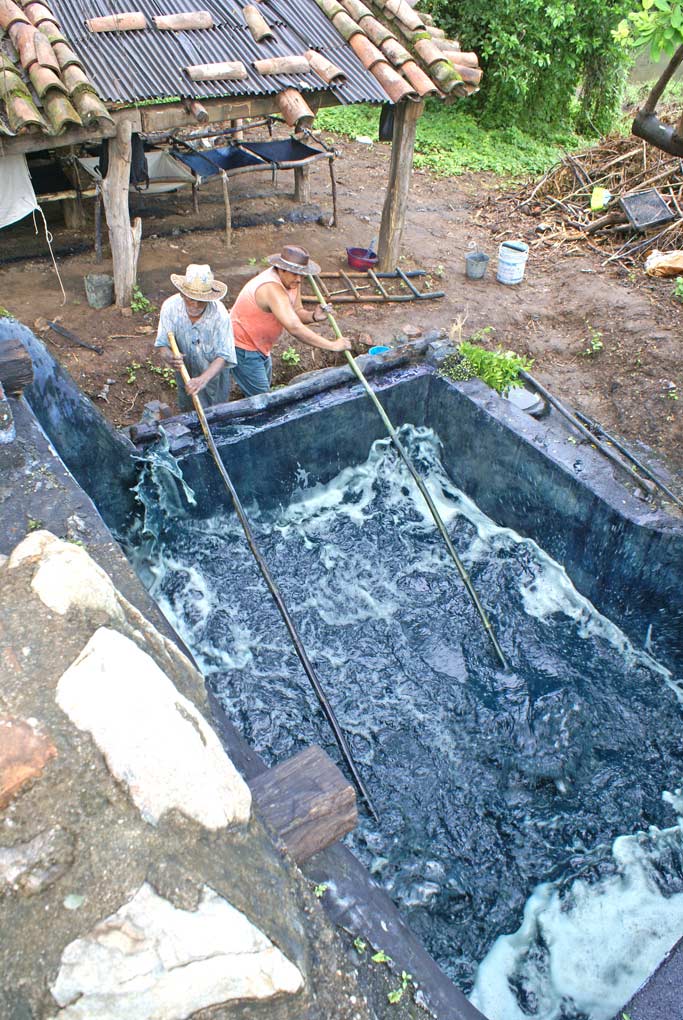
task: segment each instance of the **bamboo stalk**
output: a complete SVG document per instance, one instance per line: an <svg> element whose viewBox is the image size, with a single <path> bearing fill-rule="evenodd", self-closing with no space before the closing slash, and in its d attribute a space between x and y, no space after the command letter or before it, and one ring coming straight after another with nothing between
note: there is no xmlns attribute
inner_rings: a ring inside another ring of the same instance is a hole
<svg viewBox="0 0 683 1020"><path fill-rule="evenodd" d="M454 547L436 506L425 485L412 463L381 403L367 381L351 353L347 350L345 356L350 367L374 405L395 447L409 471L428 507L431 515L485 628L503 669L507 669L507 662L494 633L491 624L474 588L467 572ZM325 302L315 277L309 274L309 282L320 305L324 307ZM343 336L332 313L328 309L327 314L328 320L337 338Z"/></svg>
<svg viewBox="0 0 683 1020"><path fill-rule="evenodd" d="M208 424L201 402L196 394L191 394L192 400L205 439L243 530L247 543L279 611L303 668L314 690L319 703L331 727L338 746L349 768L355 785L376 821L380 820L355 765L347 742L306 651L277 585L256 542L248 520L238 495L221 457ZM180 355L174 334L169 331L168 336L170 348L174 355ZM184 364L179 372L186 387L191 378Z"/></svg>

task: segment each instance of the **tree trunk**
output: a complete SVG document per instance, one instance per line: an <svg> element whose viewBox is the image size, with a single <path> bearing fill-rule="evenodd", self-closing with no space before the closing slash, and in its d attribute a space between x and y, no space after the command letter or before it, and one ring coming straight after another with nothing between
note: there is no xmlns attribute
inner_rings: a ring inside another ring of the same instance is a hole
<svg viewBox="0 0 683 1020"><path fill-rule="evenodd" d="M24 387L30 385L33 380L33 367L30 355L19 339L12 338L0 340L0 382L8 395L20 393Z"/></svg>
<svg viewBox="0 0 683 1020"><path fill-rule="evenodd" d="M141 236L141 222L138 217L131 228L129 209L129 194L132 127L130 121L123 120L118 123L116 136L109 144L109 170L102 184L102 193L109 234L113 265L116 305L129 308L135 283Z"/></svg>
<svg viewBox="0 0 683 1020"><path fill-rule="evenodd" d="M83 229L87 224L87 219L82 200L76 199L63 199L61 202L61 207L66 228L77 230Z"/></svg>
<svg viewBox="0 0 683 1020"><path fill-rule="evenodd" d="M405 222L411 176L417 121L422 112L423 104L404 100L395 107L391 158L389 178L382 214L379 242L379 269L384 272L397 267L400 251L400 244Z"/></svg>

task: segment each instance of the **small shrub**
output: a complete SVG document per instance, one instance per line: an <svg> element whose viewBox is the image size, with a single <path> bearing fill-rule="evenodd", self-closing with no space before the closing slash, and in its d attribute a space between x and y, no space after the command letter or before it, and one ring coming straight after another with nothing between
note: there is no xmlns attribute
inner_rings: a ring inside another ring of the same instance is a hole
<svg viewBox="0 0 683 1020"><path fill-rule="evenodd" d="M133 288L131 303L131 308L134 313L148 314L155 311L155 307L145 296L136 284Z"/></svg>
<svg viewBox="0 0 683 1020"><path fill-rule="evenodd" d="M286 364L295 366L299 364L301 360L300 355L293 346L289 346L286 350L282 352L281 357L282 361Z"/></svg>
<svg viewBox="0 0 683 1020"><path fill-rule="evenodd" d="M511 388L519 387L523 384L519 377L520 370L529 370L533 363L532 359L518 355L512 350L505 351L500 347L495 351L490 351L464 340L459 346L458 351L469 364L474 373L488 385L499 393L504 393Z"/></svg>

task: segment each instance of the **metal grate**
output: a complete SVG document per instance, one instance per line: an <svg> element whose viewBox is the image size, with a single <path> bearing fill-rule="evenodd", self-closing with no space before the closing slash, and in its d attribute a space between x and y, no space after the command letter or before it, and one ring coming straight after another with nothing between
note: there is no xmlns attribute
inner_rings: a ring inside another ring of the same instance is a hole
<svg viewBox="0 0 683 1020"><path fill-rule="evenodd" d="M666 223L673 219L675 215L655 187L620 198L620 204L630 223L636 230L643 230L649 227Z"/></svg>

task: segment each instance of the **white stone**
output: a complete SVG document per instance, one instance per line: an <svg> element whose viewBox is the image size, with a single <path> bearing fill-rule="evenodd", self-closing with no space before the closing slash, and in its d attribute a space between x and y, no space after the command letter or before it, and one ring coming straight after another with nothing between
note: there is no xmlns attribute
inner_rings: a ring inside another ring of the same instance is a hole
<svg viewBox="0 0 683 1020"><path fill-rule="evenodd" d="M159 896L146 882L129 902L94 927L88 935L69 944L62 953L60 969L51 993L61 1008L54 1020L184 1020L199 1010L234 1000L264 1000L281 993L295 994L303 985L302 973L244 915L208 886L204 886L197 911L183 911Z"/></svg>
<svg viewBox="0 0 683 1020"><path fill-rule="evenodd" d="M245 823L250 817L251 793L225 753L217 736L191 702L181 695L151 657L128 638L117 631L101 627L93 635L77 659L58 680L56 702L79 729L89 732L103 755L112 774L125 785L145 821L155 825L165 812L174 808L210 829L219 829L227 825Z"/></svg>
<svg viewBox="0 0 683 1020"><path fill-rule="evenodd" d="M36 569L31 584L33 589L47 607L60 615L64 615L72 608L99 610L110 617L112 621L123 622L124 618L117 591L108 575L95 563L83 548L59 539L46 530L32 532L11 553L7 566L12 570L29 560L37 560Z"/></svg>

